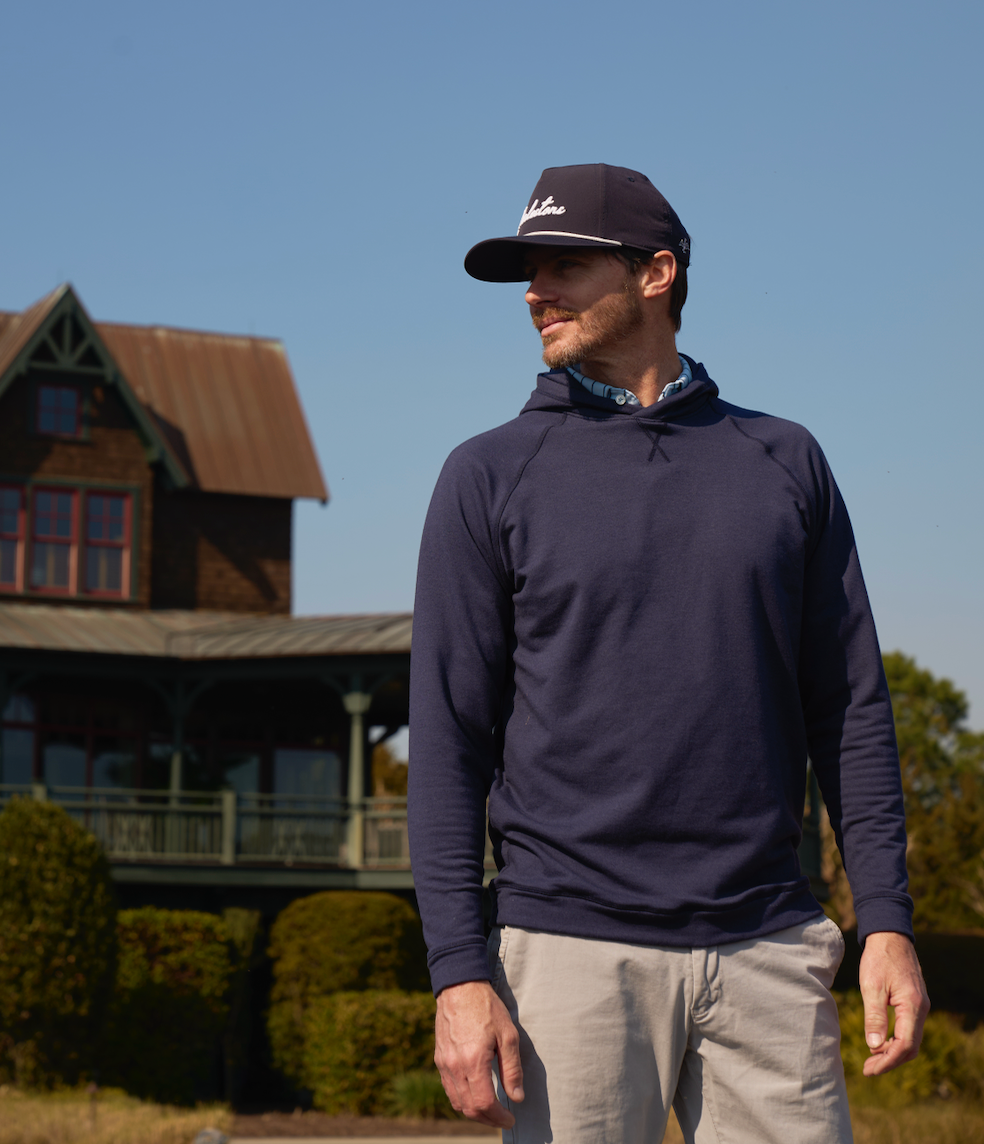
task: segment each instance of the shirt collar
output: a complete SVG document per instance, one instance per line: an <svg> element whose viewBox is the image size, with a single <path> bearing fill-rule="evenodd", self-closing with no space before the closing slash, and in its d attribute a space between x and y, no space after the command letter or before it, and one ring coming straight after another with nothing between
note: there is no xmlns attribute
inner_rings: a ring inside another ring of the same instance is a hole
<svg viewBox="0 0 984 1144"><path fill-rule="evenodd" d="M641 403L635 394L629 390L611 386L591 380L572 367L568 367L567 372L583 387L594 395L613 400L619 407L626 404L641 407ZM657 403L665 398L684 390L693 380L690 364L686 359L681 357L682 372L677 379L665 385L660 395L657 399Z"/></svg>

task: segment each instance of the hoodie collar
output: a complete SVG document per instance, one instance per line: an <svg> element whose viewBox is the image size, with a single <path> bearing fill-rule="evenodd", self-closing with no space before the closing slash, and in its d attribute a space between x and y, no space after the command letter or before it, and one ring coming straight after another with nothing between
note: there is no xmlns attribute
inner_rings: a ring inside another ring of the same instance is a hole
<svg viewBox="0 0 984 1144"><path fill-rule="evenodd" d="M591 393L574 379L566 369L541 373L537 378L537 386L521 412L580 412L611 417L630 417L656 422L667 421L691 412L710 398L718 395L718 388L701 363L681 354L681 358L689 365L693 381L685 388L648 407L628 404L619 406L612 399Z"/></svg>

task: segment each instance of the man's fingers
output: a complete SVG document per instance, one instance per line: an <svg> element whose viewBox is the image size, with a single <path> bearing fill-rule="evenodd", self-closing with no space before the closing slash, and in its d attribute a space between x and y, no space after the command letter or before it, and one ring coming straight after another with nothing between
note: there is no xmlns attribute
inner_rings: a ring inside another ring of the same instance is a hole
<svg viewBox="0 0 984 1144"><path fill-rule="evenodd" d="M523 1073L520 1056L519 1037L515 1027L510 1021L507 1029L500 1031L498 1039L498 1060L500 1081L507 1096L511 1101L522 1102L524 1098Z"/></svg>
<svg viewBox="0 0 984 1144"><path fill-rule="evenodd" d="M515 1119L496 1099L490 1071L486 1070L483 1075L471 1076L463 1068L459 1073L442 1068L441 1075L445 1090L455 1110L468 1118L492 1127L507 1128L515 1124Z"/></svg>

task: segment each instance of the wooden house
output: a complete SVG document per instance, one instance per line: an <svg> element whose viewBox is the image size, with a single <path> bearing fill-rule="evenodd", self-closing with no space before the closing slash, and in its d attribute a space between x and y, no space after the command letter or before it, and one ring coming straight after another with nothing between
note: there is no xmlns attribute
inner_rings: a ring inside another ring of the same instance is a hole
<svg viewBox="0 0 984 1144"><path fill-rule="evenodd" d="M101 837L126 900L218 900L257 901L257 894L340 886L411 887L405 836L405 800L372 791L367 766L370 743L407 723L410 615L291 617L291 537L293 498L329 499L282 344L274 340L91 321L73 289L66 284L22 312L0 315L0 800L19 793L56 800Z"/></svg>

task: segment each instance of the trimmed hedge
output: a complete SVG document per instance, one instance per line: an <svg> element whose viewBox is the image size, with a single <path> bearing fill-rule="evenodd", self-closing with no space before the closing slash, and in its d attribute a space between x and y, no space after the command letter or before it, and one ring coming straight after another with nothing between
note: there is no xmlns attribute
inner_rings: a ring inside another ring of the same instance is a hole
<svg viewBox="0 0 984 1144"><path fill-rule="evenodd" d="M0 1078L25 1087L75 1083L92 1068L91 1051L109 998L116 954L116 902L105 857L98 841L55 804L13 798L0 815Z"/></svg>
<svg viewBox="0 0 984 1144"><path fill-rule="evenodd" d="M193 911L173 911L149 907L119 912L119 962L115 990L102 1056L101 1083L115 1084L132 1094L164 1103L187 1104L215 1097L222 1087L219 1075L219 1045L228 1022L238 960L229 925L219 916Z"/></svg>
<svg viewBox="0 0 984 1144"><path fill-rule="evenodd" d="M340 991L386 990L425 991L428 987L426 953L419 918L409 903L391 894L375 892L327 891L296 900L278 916L271 930L269 950L273 974L268 1029L274 1064L296 1085L305 1086L305 1021L310 1006L318 1000Z"/></svg>
<svg viewBox="0 0 984 1144"><path fill-rule="evenodd" d="M304 1080L313 1093L313 1105L328 1114L386 1114L391 1098L386 1085L400 1075L433 1067L435 1002L431 993L370 990L362 992L339 992L312 1002L305 1021Z"/></svg>

